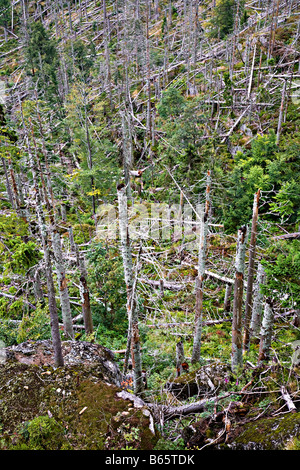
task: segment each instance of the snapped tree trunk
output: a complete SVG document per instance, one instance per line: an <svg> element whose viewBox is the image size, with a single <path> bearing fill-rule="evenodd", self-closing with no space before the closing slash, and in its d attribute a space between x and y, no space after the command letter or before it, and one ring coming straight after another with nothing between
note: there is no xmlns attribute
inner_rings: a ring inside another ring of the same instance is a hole
<svg viewBox="0 0 300 470"><path fill-rule="evenodd" d="M235 371L242 367L242 317L243 297L244 277L245 255L247 236L247 226L243 226L238 230L236 258L235 263L235 274L234 297L232 327L232 347L231 360L232 370Z"/></svg>
<svg viewBox="0 0 300 470"><path fill-rule="evenodd" d="M254 266L256 250L257 231L258 213L260 193L260 189L254 196L253 211L252 222L250 243L249 250L249 255L248 274L246 296L245 314L244 327L244 334L243 343L244 351L248 351L250 346L250 324L252 308L253 288L254 270Z"/></svg>

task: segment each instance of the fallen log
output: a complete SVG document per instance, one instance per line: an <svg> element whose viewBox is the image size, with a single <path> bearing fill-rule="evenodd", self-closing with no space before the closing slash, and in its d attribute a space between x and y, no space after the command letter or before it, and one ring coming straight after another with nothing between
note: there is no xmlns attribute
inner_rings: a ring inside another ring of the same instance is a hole
<svg viewBox="0 0 300 470"><path fill-rule="evenodd" d="M284 239L300 239L300 232L295 232L293 233L289 233L277 236L271 237L275 240Z"/></svg>
<svg viewBox="0 0 300 470"><path fill-rule="evenodd" d="M170 290L179 291L185 288L186 287L185 284L178 283L174 282L170 282L163 280L163 286L165 289ZM138 281L152 286L155 287L161 288L161 282L162 280L153 280L145 278L139 278Z"/></svg>
<svg viewBox="0 0 300 470"><path fill-rule="evenodd" d="M211 398L207 399L203 399L197 402L188 405L184 405L177 407L168 406L145 402L140 398L129 392L123 390L117 394L118 397L132 401L135 407L139 408L142 407L146 407L150 409L155 419L159 421L161 420L162 414L164 421L169 420L175 419L179 417L186 416L192 414L203 412L207 406L215 402L225 398L233 394L230 392L220 397L215 396Z"/></svg>
<svg viewBox="0 0 300 470"><path fill-rule="evenodd" d="M194 322L171 322L171 323L151 324L145 325L149 328L167 328L177 326L187 326L194 325ZM229 322L233 320L230 318L224 318L226 319L216 320L208 320L203 322L203 325L208 326L218 324L220 324L224 322Z"/></svg>

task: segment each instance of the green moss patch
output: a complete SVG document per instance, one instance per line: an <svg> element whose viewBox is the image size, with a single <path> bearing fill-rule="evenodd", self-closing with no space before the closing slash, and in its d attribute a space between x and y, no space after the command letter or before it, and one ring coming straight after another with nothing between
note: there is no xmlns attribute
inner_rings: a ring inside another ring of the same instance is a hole
<svg viewBox="0 0 300 470"><path fill-rule="evenodd" d="M280 450L285 449L286 445L291 439L300 435L300 413L290 413L286 415L270 418L262 419L248 423L241 427L236 429L235 432L234 443L230 444L230 448L245 450Z"/></svg>

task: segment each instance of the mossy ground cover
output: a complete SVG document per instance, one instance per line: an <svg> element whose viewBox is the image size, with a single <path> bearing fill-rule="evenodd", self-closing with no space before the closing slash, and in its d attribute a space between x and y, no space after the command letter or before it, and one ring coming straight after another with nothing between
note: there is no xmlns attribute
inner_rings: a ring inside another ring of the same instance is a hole
<svg viewBox="0 0 300 470"><path fill-rule="evenodd" d="M133 408L131 402L117 398L116 393L121 390L114 385L110 385L98 380L96 368L77 365L54 369L50 367L7 362L1 365L0 376L0 445L3 450L23 449L62 450L96 450L130 448L143 450L153 448L158 438L150 431L148 418L143 415L142 411Z"/></svg>

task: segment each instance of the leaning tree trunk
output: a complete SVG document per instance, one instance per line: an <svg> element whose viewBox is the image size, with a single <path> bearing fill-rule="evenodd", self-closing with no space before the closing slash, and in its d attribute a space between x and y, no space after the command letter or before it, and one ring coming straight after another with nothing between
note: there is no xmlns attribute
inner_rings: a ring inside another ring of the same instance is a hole
<svg viewBox="0 0 300 470"><path fill-rule="evenodd" d="M261 334L259 351L258 364L264 361L268 361L270 351L272 335L274 319L274 314L272 306L272 300L268 298L265 303L263 319L261 329L260 336Z"/></svg>
<svg viewBox="0 0 300 470"><path fill-rule="evenodd" d="M252 308L253 288L254 270L254 266L256 250L257 229L258 215L258 211L260 194L260 190L254 195L253 211L252 222L250 243L249 250L248 278L247 281L246 302L245 309L244 332L243 345L244 351L248 351L250 346L250 324Z"/></svg>
<svg viewBox="0 0 300 470"><path fill-rule="evenodd" d="M245 255L247 236L247 226L243 226L238 231L237 248L235 264L235 273L234 296L232 328L232 357L231 355L232 370L235 371L241 367L243 363L242 360L242 315L243 297L244 277Z"/></svg>
<svg viewBox="0 0 300 470"><path fill-rule="evenodd" d="M118 194L119 216L119 228L120 234L121 250L127 294L128 335L128 342L131 346L131 354L132 366L134 374L134 390L135 394L141 394L143 391L142 364L141 358L140 343L138 320L138 312L135 297L135 287L133 279L133 273L132 258L129 234L128 219L128 210L127 203L126 188L124 184L120 184L117 188Z"/></svg>

